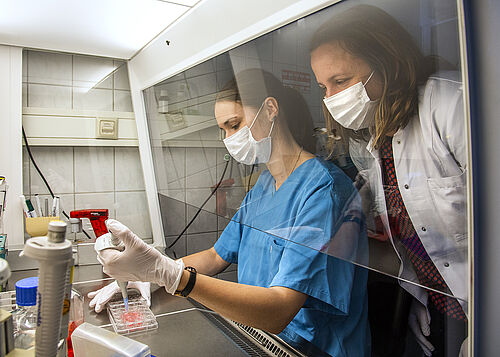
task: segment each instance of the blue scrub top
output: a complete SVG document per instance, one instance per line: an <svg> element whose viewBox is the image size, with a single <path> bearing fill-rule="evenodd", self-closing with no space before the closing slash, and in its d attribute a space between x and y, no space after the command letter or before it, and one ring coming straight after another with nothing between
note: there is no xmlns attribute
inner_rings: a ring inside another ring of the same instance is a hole
<svg viewBox="0 0 500 357"><path fill-rule="evenodd" d="M240 208L221 235L214 247L221 258L228 262L238 264L238 283L264 287L283 286L309 295L306 302L294 318L279 336L292 345L300 348L300 341L305 339L332 356L368 356L370 352L370 338L367 320L367 271L353 264L318 251L333 239L337 227L350 200L357 195L352 183L343 172L333 164L318 158L313 158L298 166L276 192L274 179L267 170L261 174L256 184L245 197ZM351 239L362 241L366 244L366 234Z"/></svg>

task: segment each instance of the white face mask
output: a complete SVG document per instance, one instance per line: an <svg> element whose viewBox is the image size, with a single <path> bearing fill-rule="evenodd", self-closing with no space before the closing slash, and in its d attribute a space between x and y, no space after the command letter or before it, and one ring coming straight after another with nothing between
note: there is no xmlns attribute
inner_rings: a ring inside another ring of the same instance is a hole
<svg viewBox="0 0 500 357"><path fill-rule="evenodd" d="M365 86L374 74L373 70L365 84L359 82L344 90L323 100L328 110L335 120L344 127L349 129L356 130L367 128L371 126L373 122L375 114L379 101L371 101L366 91Z"/></svg>
<svg viewBox="0 0 500 357"><path fill-rule="evenodd" d="M271 145L271 138L270 136L274 126L274 119L270 131L267 137L258 141L254 139L250 129L254 124L264 105L263 103L257 113L250 126L251 127L246 126L242 127L239 131L224 139L223 141L227 149L233 158L239 162L248 165L263 163L267 163L270 158L272 146Z"/></svg>

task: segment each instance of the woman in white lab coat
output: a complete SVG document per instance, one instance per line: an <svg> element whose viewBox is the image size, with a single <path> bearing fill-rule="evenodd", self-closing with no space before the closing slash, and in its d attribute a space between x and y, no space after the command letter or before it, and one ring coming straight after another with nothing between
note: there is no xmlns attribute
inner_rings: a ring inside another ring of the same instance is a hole
<svg viewBox="0 0 500 357"><path fill-rule="evenodd" d="M417 284L400 283L414 298L410 312L409 325L426 355L441 356L456 356L466 335L468 298L466 189L467 151L462 89L459 72L437 72L437 61L423 56L411 37L401 25L385 12L375 7L363 5L351 8L322 25L313 36L311 47L311 65L318 83L324 92L324 109L332 145L345 145L362 178L367 181L373 204L367 215L375 216L373 230L378 226L384 228L371 235L380 240L390 240L401 262L400 278ZM417 283L454 296L450 297L422 288Z"/></svg>

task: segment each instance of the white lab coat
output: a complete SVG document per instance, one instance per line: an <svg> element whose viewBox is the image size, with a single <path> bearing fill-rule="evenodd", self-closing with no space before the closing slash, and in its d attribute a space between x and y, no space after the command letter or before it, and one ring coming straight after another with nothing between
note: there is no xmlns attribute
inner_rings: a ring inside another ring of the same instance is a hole
<svg viewBox="0 0 500 357"><path fill-rule="evenodd" d="M403 200L414 227L428 254L445 280L454 296L457 297L467 315L468 288L467 249L468 245L466 203L467 138L465 127L462 86L457 72L445 72L429 78L425 85L420 89L418 115L411 119L408 125L395 134L392 141L394 162L398 184ZM378 151L371 149L372 141L368 143L350 140L350 155L361 174L369 180L376 213L381 215L382 221L401 262L399 275L401 285L426 306L427 294L426 290L403 280L418 282L414 269L404 253L400 244L395 244L390 234Z"/></svg>

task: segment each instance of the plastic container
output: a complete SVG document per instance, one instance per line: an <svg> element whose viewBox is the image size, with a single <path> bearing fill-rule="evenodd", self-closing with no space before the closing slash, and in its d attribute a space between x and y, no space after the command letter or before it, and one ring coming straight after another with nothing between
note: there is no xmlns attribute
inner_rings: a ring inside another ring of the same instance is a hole
<svg viewBox="0 0 500 357"><path fill-rule="evenodd" d="M12 312L14 328L14 343L16 348L24 349L28 349L34 346L35 342L35 335L37 324L37 309L36 305L37 299L38 277L31 277L20 280L15 284L16 292L16 303L18 308Z"/></svg>
<svg viewBox="0 0 500 357"><path fill-rule="evenodd" d="M75 356L82 357L147 357L151 356L150 347L142 343L136 341L124 336L119 335L113 332L93 325L85 322L73 331L72 338L73 349Z"/></svg>
<svg viewBox="0 0 500 357"><path fill-rule="evenodd" d="M48 217L27 217L25 220L26 229L26 233L33 237L43 236L47 235L48 231L48 226L51 221L55 221L60 220L58 216L52 216Z"/></svg>
<svg viewBox="0 0 500 357"><path fill-rule="evenodd" d="M107 308L109 319L115 332L119 334L129 334L141 332L158 328L158 324L156 318L148 306L145 300L141 297L134 297L129 300L128 305L128 311L125 310L125 306L123 301L109 302Z"/></svg>

